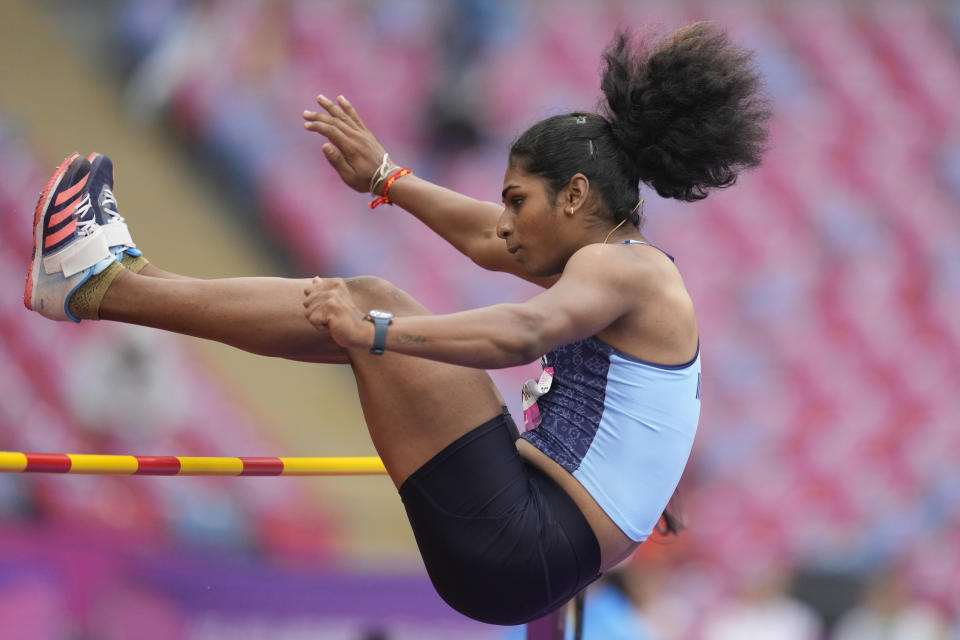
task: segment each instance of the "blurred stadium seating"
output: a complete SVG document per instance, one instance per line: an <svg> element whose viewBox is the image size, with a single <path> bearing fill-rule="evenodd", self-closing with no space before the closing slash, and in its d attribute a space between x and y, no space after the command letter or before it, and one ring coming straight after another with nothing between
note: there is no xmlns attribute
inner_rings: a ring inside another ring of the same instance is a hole
<svg viewBox="0 0 960 640"><path fill-rule="evenodd" d="M346 189L319 153L319 140L299 129L299 114L318 92L347 95L395 159L428 178L476 197L496 200L509 139L543 116L596 104L599 53L617 25L663 24L667 29L708 16L756 51L776 113L765 165L697 205L678 205L646 192L647 237L676 255L698 309L704 362L704 401L700 432L684 487L689 528L669 586L688 594L695 607L710 608L733 586L773 566L861 575L893 564L917 596L960 618L956 581L960 571L960 393L960 10L935 3L734 3L708 8L697 3L607 3L603 12L583 2L523 3L518 9L495 3L481 52L459 72L473 78L476 101L464 116L481 132L476 146L460 151L437 148L427 113L438 96L445 14L426 1L389 3L127 1L113 24L128 101L140 116L159 116L233 178L236 189L257 202L264 234L273 234L303 273L378 274L395 281L438 312L524 297L532 289L499 275L483 274L398 209L367 210L364 197ZM115 327L87 331L33 322L9 298L0 309L0 380L17 401L0 407L0 429L22 447L81 450L95 443L123 449L123 434L92 434L74 419L60 371L84 346ZM227 492L215 484L143 484L144 496L119 496L105 479L69 494L42 491L17 499L66 520L91 512L90 501L128 502L134 510L124 526L189 531L187 495L205 515L224 513L224 528L266 549L285 548L257 523L305 511L298 495L272 485ZM178 453L220 453L222 425L231 424L230 452L269 448L244 429L244 414L188 356L177 354L176 366L206 393L189 395L187 417L162 435ZM47 172L0 120L0 212L21 215ZM0 240L0 274L5 283L20 279L29 230L14 223ZM312 508L303 535L322 536L322 515ZM497 382L514 385L523 374L506 373Z"/></svg>

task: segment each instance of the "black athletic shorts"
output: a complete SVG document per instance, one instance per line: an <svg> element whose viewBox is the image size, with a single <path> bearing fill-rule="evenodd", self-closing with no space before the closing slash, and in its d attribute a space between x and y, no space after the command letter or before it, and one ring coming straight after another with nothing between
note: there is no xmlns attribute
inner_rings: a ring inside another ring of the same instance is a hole
<svg viewBox="0 0 960 640"><path fill-rule="evenodd" d="M399 491L430 579L441 597L456 610L473 619L492 624L517 625L542 617L562 605L599 576L600 550L595 535L577 505L554 480L519 455L516 448L517 428L505 408L503 414L485 423L456 440L411 475Z"/></svg>

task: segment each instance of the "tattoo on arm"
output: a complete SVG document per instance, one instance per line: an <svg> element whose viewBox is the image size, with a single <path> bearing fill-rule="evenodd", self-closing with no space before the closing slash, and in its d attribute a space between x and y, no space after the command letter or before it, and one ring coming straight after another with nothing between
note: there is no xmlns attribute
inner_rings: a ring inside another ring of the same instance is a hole
<svg viewBox="0 0 960 640"><path fill-rule="evenodd" d="M406 345L419 344L423 344L427 342L427 337L420 335L400 334L393 339L396 344Z"/></svg>

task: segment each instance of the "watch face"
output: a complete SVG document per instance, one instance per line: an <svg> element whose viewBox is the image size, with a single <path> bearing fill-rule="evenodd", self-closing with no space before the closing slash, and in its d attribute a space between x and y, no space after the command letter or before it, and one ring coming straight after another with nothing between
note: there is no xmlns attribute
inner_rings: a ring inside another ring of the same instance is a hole
<svg viewBox="0 0 960 640"><path fill-rule="evenodd" d="M375 309L369 311L368 315L372 318L390 319L393 318L393 314L391 312L382 310Z"/></svg>

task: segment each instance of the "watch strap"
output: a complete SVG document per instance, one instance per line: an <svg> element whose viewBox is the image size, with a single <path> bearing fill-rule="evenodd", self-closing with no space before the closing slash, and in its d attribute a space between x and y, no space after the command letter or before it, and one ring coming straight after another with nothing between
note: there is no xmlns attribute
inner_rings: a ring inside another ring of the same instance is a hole
<svg viewBox="0 0 960 640"><path fill-rule="evenodd" d="M370 351L373 355L383 355L385 350L387 327L393 322L393 318L392 314L386 315L379 315L386 312L367 312L365 319L370 321L374 324L375 330L374 341Z"/></svg>
<svg viewBox="0 0 960 640"><path fill-rule="evenodd" d="M375 333L373 346L371 348L371 353L375 355L381 355L384 353L386 340L387 327L391 324L392 320L388 318L373 318L373 322L375 327Z"/></svg>

